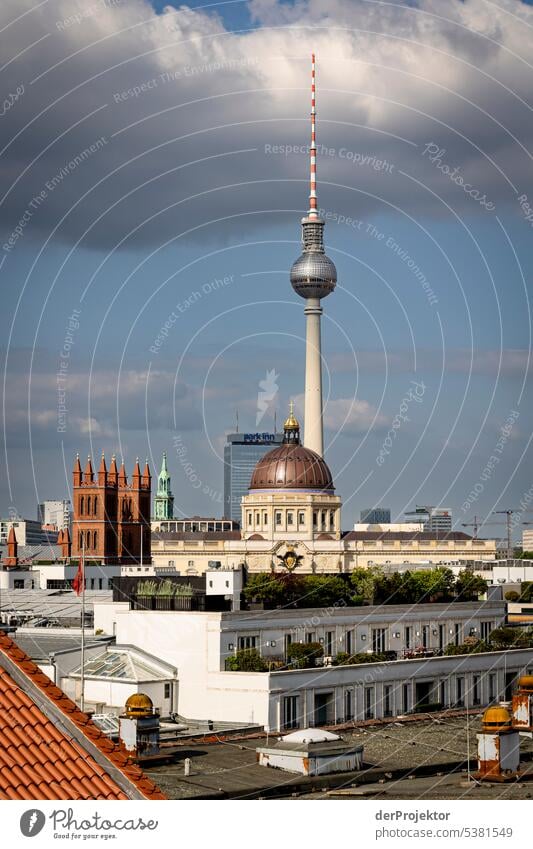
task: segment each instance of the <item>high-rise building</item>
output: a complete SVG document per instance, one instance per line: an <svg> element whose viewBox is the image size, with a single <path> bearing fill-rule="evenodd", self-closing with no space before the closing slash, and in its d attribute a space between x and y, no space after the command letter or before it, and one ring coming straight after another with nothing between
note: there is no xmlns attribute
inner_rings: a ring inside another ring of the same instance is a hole
<svg viewBox="0 0 533 849"><path fill-rule="evenodd" d="M360 511L360 523L373 524L391 524L391 510L387 508L368 508Z"/></svg>
<svg viewBox="0 0 533 849"><path fill-rule="evenodd" d="M414 511L407 511L406 516L415 517L423 522L423 530L426 532L434 532L447 533L452 530L452 511L448 509L425 505L421 506L417 505Z"/></svg>
<svg viewBox="0 0 533 849"><path fill-rule="evenodd" d="M321 300L335 290L337 278L336 268L332 260L326 255L323 242L324 220L319 217L318 212L316 184L316 130L315 85L315 57L313 53L311 73L311 124L309 209L306 217L301 220L303 253L293 264L290 274L291 283L296 293L306 300L305 312L306 320L305 406L304 411L304 446L322 457L323 453L322 358L321 347L321 317L322 313Z"/></svg>
<svg viewBox="0 0 533 849"><path fill-rule="evenodd" d="M69 500L46 500L38 504L37 511L38 520L42 525L51 526L55 526L59 530L64 530L70 527L71 513L71 505Z"/></svg>
<svg viewBox="0 0 533 849"><path fill-rule="evenodd" d="M57 543L58 531L43 529L40 521L18 517L0 520L0 543L6 543L11 529L14 527L18 544L22 546L43 545L53 544Z"/></svg>
<svg viewBox="0 0 533 849"><path fill-rule="evenodd" d="M424 523L424 531L429 532L449 533L452 529L452 511L442 508L431 508L427 519Z"/></svg>
<svg viewBox="0 0 533 849"><path fill-rule="evenodd" d="M96 479L90 457L83 473L78 455L75 462L73 473L73 521L72 540L73 556L79 556L83 550L87 557L108 563L133 564L150 561L151 531L150 518L151 496L151 475L147 461L142 475L137 459L130 483L128 483L123 460L119 471L113 456L108 472L103 454Z"/></svg>
<svg viewBox="0 0 533 849"><path fill-rule="evenodd" d="M275 446L283 442L283 434L262 432L264 433L231 433L227 435L227 440L224 449L224 517L241 523L241 498L247 494L253 470L260 459Z"/></svg>
<svg viewBox="0 0 533 849"><path fill-rule="evenodd" d="M171 491L171 479L168 470L166 452L163 455L161 469L158 478L158 483L157 490L154 502L154 518L157 520L167 520L173 518L174 497Z"/></svg>

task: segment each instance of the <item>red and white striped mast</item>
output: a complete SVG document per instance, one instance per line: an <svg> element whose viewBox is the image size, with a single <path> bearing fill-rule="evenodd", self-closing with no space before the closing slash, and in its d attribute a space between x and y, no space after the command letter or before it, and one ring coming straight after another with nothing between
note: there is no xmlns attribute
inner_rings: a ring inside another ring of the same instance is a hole
<svg viewBox="0 0 533 849"><path fill-rule="evenodd" d="M310 157L310 184L309 207L308 217L314 219L318 218L316 182L316 92L315 69L315 54L313 53L311 57L311 134Z"/></svg>

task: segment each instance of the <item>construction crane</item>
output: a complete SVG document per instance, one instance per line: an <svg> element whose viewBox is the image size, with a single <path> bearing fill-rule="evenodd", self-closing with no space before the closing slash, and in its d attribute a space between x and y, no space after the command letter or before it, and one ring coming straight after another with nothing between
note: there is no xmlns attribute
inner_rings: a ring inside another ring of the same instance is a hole
<svg viewBox="0 0 533 849"><path fill-rule="evenodd" d="M462 523L462 527L473 527L473 538L476 539L478 538L478 533L479 529L484 527L487 525L499 525L502 523L500 521L488 522L479 518L477 515L473 517L473 522L469 523Z"/></svg>
<svg viewBox="0 0 533 849"><path fill-rule="evenodd" d="M514 549L512 543L512 516L515 514L532 513L533 510L511 509L507 509L503 510L491 511L494 515L498 514L507 516L501 523L505 522L507 530L507 559L513 559Z"/></svg>

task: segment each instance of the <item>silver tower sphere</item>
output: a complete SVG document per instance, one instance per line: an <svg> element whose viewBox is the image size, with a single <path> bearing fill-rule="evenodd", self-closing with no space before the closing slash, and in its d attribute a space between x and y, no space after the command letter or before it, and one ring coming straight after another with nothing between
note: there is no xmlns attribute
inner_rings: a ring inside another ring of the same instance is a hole
<svg viewBox="0 0 533 849"><path fill-rule="evenodd" d="M325 253L323 238L324 221L317 217L307 217L302 219L302 235L303 253L294 263L291 269L290 278L292 286L296 293L305 299L321 299L332 293L336 285L337 277L336 267L333 262Z"/></svg>

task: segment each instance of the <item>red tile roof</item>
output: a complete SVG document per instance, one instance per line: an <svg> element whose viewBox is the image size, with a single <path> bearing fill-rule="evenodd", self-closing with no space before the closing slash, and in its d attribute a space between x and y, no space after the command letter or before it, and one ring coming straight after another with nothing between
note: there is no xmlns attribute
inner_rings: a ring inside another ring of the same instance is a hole
<svg viewBox="0 0 533 849"><path fill-rule="evenodd" d="M4 632L0 631L0 799L55 800L86 799L166 799L158 787L76 706Z"/></svg>

